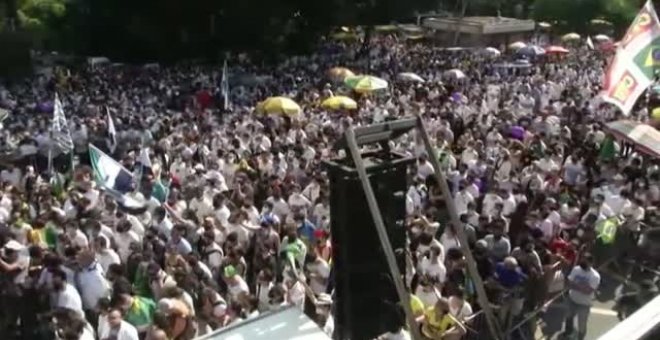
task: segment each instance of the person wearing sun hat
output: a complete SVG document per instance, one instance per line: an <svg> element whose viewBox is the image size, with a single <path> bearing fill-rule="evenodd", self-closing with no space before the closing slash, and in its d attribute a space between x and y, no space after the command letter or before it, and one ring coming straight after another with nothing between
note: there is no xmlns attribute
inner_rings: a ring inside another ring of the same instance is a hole
<svg viewBox="0 0 660 340"><path fill-rule="evenodd" d="M240 302L245 301L250 293L249 287L245 281L238 273L237 269L232 265L227 265L223 270L223 277L227 285L228 291L228 303Z"/></svg>

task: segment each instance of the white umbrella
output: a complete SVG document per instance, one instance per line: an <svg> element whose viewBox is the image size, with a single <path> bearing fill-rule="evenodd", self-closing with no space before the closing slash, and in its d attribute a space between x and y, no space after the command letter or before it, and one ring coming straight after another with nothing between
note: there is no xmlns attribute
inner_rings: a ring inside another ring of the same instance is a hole
<svg viewBox="0 0 660 340"><path fill-rule="evenodd" d="M492 47L488 47L484 49L484 53L491 56L497 56L501 55L501 52L496 48Z"/></svg>
<svg viewBox="0 0 660 340"><path fill-rule="evenodd" d="M518 41L513 43L508 46L510 50L511 49L514 50L518 50L527 46L524 42Z"/></svg>
<svg viewBox="0 0 660 340"><path fill-rule="evenodd" d="M612 39L608 36L603 34L599 34L599 35L594 36L594 40L601 42L604 42L609 41Z"/></svg>
<svg viewBox="0 0 660 340"><path fill-rule="evenodd" d="M399 73L398 75L398 79L404 81L411 82L415 82L422 83L426 81L420 76L414 73L409 72L405 72L403 73Z"/></svg>
<svg viewBox="0 0 660 340"><path fill-rule="evenodd" d="M582 37L579 34L575 33L567 33L569 34L565 34L562 38L562 41L571 41L578 40Z"/></svg>
<svg viewBox="0 0 660 340"><path fill-rule="evenodd" d="M466 77L464 73L460 70L456 69L453 69L446 71L444 75L447 77L457 79L461 79Z"/></svg>

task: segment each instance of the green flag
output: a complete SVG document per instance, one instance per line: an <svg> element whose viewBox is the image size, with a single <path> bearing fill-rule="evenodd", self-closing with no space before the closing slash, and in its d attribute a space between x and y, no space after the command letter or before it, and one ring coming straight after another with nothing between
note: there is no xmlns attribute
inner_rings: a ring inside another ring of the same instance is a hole
<svg viewBox="0 0 660 340"><path fill-rule="evenodd" d="M614 242L618 227L620 225L620 221L616 217L612 217L601 221L597 223L595 229L597 234L597 238L602 240L603 244L611 244Z"/></svg>

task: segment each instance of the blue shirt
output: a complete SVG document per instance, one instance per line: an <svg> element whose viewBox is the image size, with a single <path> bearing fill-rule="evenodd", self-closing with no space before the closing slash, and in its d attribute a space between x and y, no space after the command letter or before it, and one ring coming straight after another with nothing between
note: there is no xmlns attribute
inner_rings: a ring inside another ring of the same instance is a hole
<svg viewBox="0 0 660 340"><path fill-rule="evenodd" d="M519 268L512 270L505 268L504 263L499 263L496 265L495 276L498 282L504 287L508 289L513 288L522 284L526 277Z"/></svg>
<svg viewBox="0 0 660 340"><path fill-rule="evenodd" d="M181 255L186 255L192 253L192 248L190 244L185 238L181 238L179 242L177 243L173 243L173 244L176 248L177 252Z"/></svg>

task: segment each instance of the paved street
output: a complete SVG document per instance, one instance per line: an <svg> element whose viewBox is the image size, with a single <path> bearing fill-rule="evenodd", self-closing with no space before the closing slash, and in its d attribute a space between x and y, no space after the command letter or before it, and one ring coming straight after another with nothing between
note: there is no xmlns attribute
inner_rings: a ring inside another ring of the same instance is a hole
<svg viewBox="0 0 660 340"><path fill-rule="evenodd" d="M619 322L615 312L612 309L613 305L614 291L618 285L618 281L606 273L601 270L602 284L597 296L597 300L592 307L589 320L586 340L595 340L612 328ZM560 339L559 335L563 330L563 324L566 313L564 303L560 300L549 306L547 313L545 313L541 326L537 331L536 335L536 339Z"/></svg>

